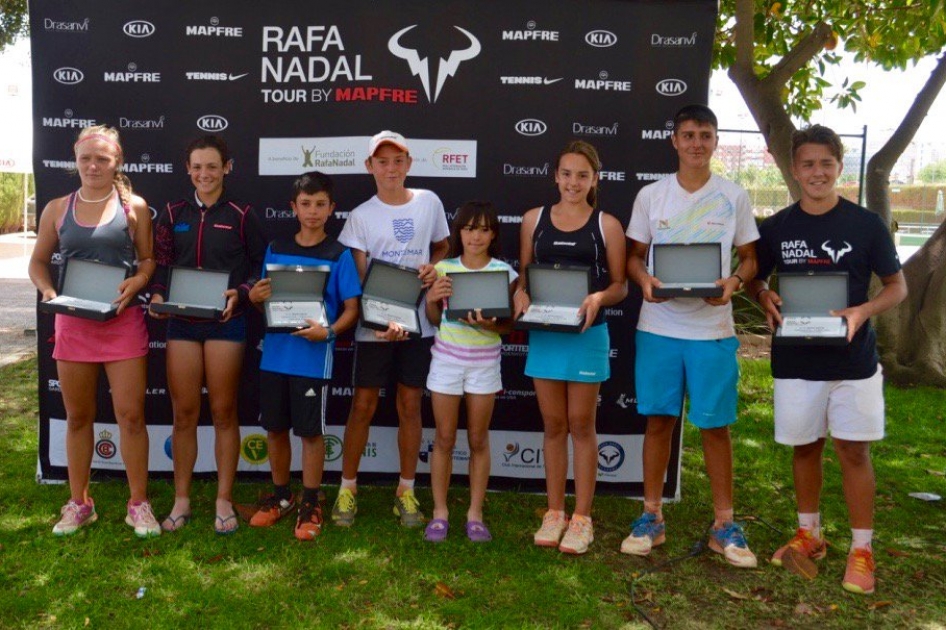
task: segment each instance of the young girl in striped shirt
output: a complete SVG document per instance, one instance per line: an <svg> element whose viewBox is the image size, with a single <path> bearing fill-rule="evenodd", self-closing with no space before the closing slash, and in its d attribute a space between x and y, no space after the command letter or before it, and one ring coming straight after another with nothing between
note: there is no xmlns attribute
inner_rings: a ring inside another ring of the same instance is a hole
<svg viewBox="0 0 946 630"><path fill-rule="evenodd" d="M448 319L443 312L452 294L451 279L445 274L502 270L508 273L511 293L518 275L507 263L499 259L499 223L496 209L489 202L469 202L459 208L451 232L449 257L436 264L438 277L426 294L427 317L439 328L435 338L427 386L431 393L436 432L431 461L431 480L434 502L433 518L425 528L425 539L432 542L444 541L448 531L447 495L451 474L461 398L466 397L467 431L470 453L469 468L470 502L465 528L467 537L474 542L486 542L492 538L483 521L483 505L490 472L489 429L496 393L502 390L500 371L501 340L499 334L508 330L512 322L486 318L478 311L456 320Z"/></svg>

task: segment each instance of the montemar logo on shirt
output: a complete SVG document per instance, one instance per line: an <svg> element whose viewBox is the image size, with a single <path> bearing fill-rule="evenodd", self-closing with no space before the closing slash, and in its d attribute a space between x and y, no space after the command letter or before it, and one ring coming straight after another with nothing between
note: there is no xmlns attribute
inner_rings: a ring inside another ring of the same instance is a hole
<svg viewBox="0 0 946 630"><path fill-rule="evenodd" d="M415 232L414 223L412 218L406 218L404 219L394 219L392 222L394 234L397 241L401 243L406 243L413 239Z"/></svg>

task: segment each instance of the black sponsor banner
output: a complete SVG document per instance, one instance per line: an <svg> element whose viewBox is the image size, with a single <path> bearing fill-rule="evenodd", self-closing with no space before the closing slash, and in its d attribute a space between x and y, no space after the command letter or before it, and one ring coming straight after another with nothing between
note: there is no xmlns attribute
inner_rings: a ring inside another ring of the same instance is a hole
<svg viewBox="0 0 946 630"><path fill-rule="evenodd" d="M432 189L442 198L450 221L459 205L470 199L491 199L501 210L503 253L516 266L519 223L526 209L557 201L553 167L559 150L574 137L592 142L603 157L599 205L626 224L638 189L676 169L669 138L672 114L685 103L706 102L716 10L714 0L653 2L607 0L388 2L361 0L277 3L273 5L217 0L189 4L164 0L83 3L63 0L36 0L30 4L34 107L34 168L39 206L78 187L71 148L79 129L92 123L109 123L121 131L128 176L154 211L193 191L184 167L184 147L199 134L218 133L228 140L236 162L226 184L231 195L252 204L273 237L296 230L289 206L289 185L300 172L318 169L335 176L337 210L327 229L337 235L351 209L375 192L364 165L368 137L384 128L399 131L409 139L414 160L408 186ZM641 296L633 287L627 301L608 309L612 378L601 386L598 414L600 488L641 494L641 441L645 422L636 412L634 381L634 336ZM523 375L528 336L517 331L504 339L503 378L506 389L498 397L492 429L493 485L543 488L542 424L530 379ZM53 318L39 313L41 479L65 478L64 414L52 352ZM153 472L167 475L171 471L170 428L172 417L165 372L165 324L149 320L151 339L147 404ZM239 403L242 440L240 468L247 476L267 474L265 434L259 428L257 374L262 329L254 315L249 336ZM339 341L329 399L328 479L338 478L341 435L351 399L352 341L348 335ZM398 470L393 395L384 395L363 460L365 476L389 477ZM95 474L121 472L118 433L102 379L96 428ZM212 472L212 430L205 400L201 421L198 474ZM433 423L426 403L420 473L427 473ZM679 496L679 444L676 440L666 495ZM467 452L462 434L457 446L455 471L465 473Z"/></svg>

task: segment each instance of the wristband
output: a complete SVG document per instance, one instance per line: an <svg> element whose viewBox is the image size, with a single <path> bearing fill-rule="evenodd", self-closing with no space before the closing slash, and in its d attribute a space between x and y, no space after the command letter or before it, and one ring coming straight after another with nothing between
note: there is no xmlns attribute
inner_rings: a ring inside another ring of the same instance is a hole
<svg viewBox="0 0 946 630"><path fill-rule="evenodd" d="M731 274L730 278L733 277L737 278L739 281L739 285L737 288L737 290L742 288L745 282L742 277L738 274L736 273L732 273L734 274Z"/></svg>
<svg viewBox="0 0 946 630"><path fill-rule="evenodd" d="M327 333L326 339L323 341L330 342L335 340L337 336L335 330L330 326L326 327Z"/></svg>

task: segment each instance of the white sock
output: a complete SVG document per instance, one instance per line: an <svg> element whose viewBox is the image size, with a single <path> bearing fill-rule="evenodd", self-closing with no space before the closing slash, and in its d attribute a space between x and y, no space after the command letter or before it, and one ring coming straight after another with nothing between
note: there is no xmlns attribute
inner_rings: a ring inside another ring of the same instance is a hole
<svg viewBox="0 0 946 630"><path fill-rule="evenodd" d="M820 540L822 537L821 528L820 513L802 513L798 512L798 518L799 528L810 531L813 537Z"/></svg>
<svg viewBox="0 0 946 630"><path fill-rule="evenodd" d="M872 539L873 529L852 529L852 538L851 551L858 548L865 548L869 550L872 549Z"/></svg>
<svg viewBox="0 0 946 630"><path fill-rule="evenodd" d="M357 488L357 478L348 479L343 477L341 479L341 484L340 489L346 489L350 490L354 492Z"/></svg>
<svg viewBox="0 0 946 630"><path fill-rule="evenodd" d="M406 479L402 477L399 477L398 489L403 489L407 490L408 489L413 490L415 481L414 479Z"/></svg>

